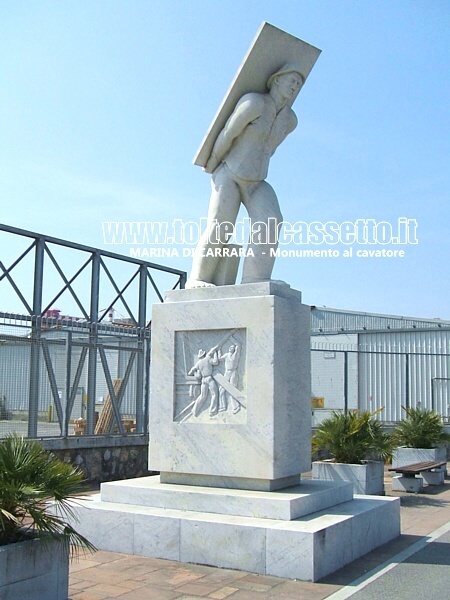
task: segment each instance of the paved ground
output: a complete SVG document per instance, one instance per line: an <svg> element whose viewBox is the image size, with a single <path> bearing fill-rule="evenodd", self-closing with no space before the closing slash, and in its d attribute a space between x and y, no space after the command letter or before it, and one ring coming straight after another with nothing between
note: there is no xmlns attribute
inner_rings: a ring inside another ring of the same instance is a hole
<svg viewBox="0 0 450 600"><path fill-rule="evenodd" d="M447 531L432 541L426 543L425 546L397 565L390 565L383 574L365 585L352 596L352 600L404 600L410 600L413 596L415 600L445 599L449 597L450 552L449 551L450 533Z"/></svg>
<svg viewBox="0 0 450 600"><path fill-rule="evenodd" d="M8 420L0 420L0 438L5 437L12 433L17 433L17 435L26 437L28 434L28 421ZM43 437L47 436L52 437L58 437L61 433L59 424L51 422L51 423L40 421L38 423L38 437ZM73 425L71 428L70 435L73 433Z"/></svg>
<svg viewBox="0 0 450 600"><path fill-rule="evenodd" d="M399 576L405 582L402 588L407 594L400 598L420 600L414 580L403 572L409 563L417 571L417 565L425 568L430 564L437 561L440 569L440 578L449 583L450 573L447 545L450 537L445 535L432 542L394 569L389 568L397 562L394 558L434 531L450 522L450 479L443 486L427 487L422 494L411 494L391 492L391 476L386 471L386 490L388 495L396 495L401 497L402 536L361 558L317 583L296 581L198 565L193 565L164 560L100 551L71 565L70 600L101 600L117 598L121 600L197 600L201 598L239 600L268 600L278 598L282 600L321 600L325 598L340 600L353 594L354 599L385 598L400 599L395 589ZM351 584L355 585L368 574L383 565L388 567L381 577L360 591L355 587L346 588ZM392 595L384 595L384 586L390 588ZM418 572L422 590L427 588ZM438 558L441 554L446 551L447 559ZM432 593L427 598L435 598Z"/></svg>

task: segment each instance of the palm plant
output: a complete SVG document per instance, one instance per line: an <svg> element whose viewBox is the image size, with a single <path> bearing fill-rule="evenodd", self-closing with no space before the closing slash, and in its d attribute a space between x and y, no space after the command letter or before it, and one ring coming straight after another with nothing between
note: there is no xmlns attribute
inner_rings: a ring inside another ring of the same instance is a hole
<svg viewBox="0 0 450 600"><path fill-rule="evenodd" d="M408 408L402 407L408 416L399 422L395 427L392 433L392 438L395 445L411 448L423 448L427 449L441 446L450 441L450 435L445 432L445 429L440 415L431 410L416 408Z"/></svg>
<svg viewBox="0 0 450 600"><path fill-rule="evenodd" d="M64 463L51 454L45 451L37 441L26 440L16 435L10 435L0 442L0 545L9 544L37 536L44 544L57 543L73 556L79 550L95 551L95 547L85 538L74 530L66 519L75 519L73 497L82 490L83 473L69 464Z"/></svg>
<svg viewBox="0 0 450 600"><path fill-rule="evenodd" d="M379 411L373 412L368 411L360 412L354 410L347 413L333 412L331 416L320 424L312 438L312 453L322 450L328 451L338 463L359 464L366 460L379 458L385 460L391 456L391 444L390 437L383 432L381 423L372 418Z"/></svg>

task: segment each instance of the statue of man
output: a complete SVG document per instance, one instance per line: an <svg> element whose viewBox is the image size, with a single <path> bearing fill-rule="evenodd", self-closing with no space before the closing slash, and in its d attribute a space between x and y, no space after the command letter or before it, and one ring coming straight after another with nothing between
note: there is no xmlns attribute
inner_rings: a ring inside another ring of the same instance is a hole
<svg viewBox="0 0 450 600"><path fill-rule="evenodd" d="M219 364L217 352L217 347L213 347L207 354L202 348L198 352L198 360L188 373L190 375L201 378L200 393L193 406L192 413L196 417L200 414L202 407L209 394L211 397L209 416L215 416L218 411L218 386L213 376L213 367Z"/></svg>
<svg viewBox="0 0 450 600"><path fill-rule="evenodd" d="M195 252L191 274L186 284L187 288L214 286L214 279L218 261L214 249L225 245L231 235L230 228L234 225L242 202L247 210L252 224L261 223L265 226L258 237L251 234L243 269L242 284L270 280L273 267L282 217L275 192L266 181L270 159L279 145L297 126L297 118L291 106L304 82L304 77L296 64L286 64L272 75L267 82L268 93L247 93L240 99L225 126L218 136L204 170L212 175L212 191L206 227Z"/></svg>
<svg viewBox="0 0 450 600"><path fill-rule="evenodd" d="M219 361L225 361L225 367L224 378L233 385L236 389L238 385L238 374L237 370L241 352L241 347L237 344L230 344L229 351L224 354L222 354L219 348L218 357ZM228 392L221 385L219 388L219 412L227 410L228 405L228 401L230 401L233 414L236 414L241 409L239 402Z"/></svg>

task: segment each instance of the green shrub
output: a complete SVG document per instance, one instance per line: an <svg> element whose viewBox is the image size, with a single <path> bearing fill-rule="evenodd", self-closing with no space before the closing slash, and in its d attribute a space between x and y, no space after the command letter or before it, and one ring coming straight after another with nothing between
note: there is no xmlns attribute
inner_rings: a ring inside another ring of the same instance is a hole
<svg viewBox="0 0 450 600"><path fill-rule="evenodd" d="M39 442L26 440L16 435L11 435L0 441L0 545L10 544L32 537L39 537L44 544L55 543L61 544L67 552L75 553L80 549L94 551L95 547L85 538L74 530L66 521L67 517L74 518L74 509L73 496L82 490L83 474L76 468L59 460L53 455L43 450ZM49 501L53 501L53 508L50 507Z"/></svg>
<svg viewBox="0 0 450 600"><path fill-rule="evenodd" d="M416 408L408 408L402 407L408 416L399 422L395 427L392 433L393 445L411 448L432 448L444 445L450 440L450 435L445 432L445 429L440 415L431 410Z"/></svg>
<svg viewBox="0 0 450 600"><path fill-rule="evenodd" d="M373 412L365 411L361 413L355 410L347 413L333 412L331 416L320 424L312 438L312 453L322 450L329 452L337 462L352 464L361 464L364 460L377 459L385 460L390 457L391 451L390 437L383 432L381 423L372 418L379 411Z"/></svg>

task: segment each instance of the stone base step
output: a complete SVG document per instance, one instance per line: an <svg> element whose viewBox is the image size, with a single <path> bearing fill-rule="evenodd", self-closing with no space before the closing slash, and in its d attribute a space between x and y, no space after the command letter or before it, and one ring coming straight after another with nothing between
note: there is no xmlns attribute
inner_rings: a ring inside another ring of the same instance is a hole
<svg viewBox="0 0 450 600"><path fill-rule="evenodd" d="M384 498L376 496L357 496L351 500L293 520L270 519L136 505L103 501L99 493L77 503L78 523L74 523L77 529L100 549L197 564L203 564L307 581L317 581L377 547L400 535L400 498ZM225 496L230 490L221 490Z"/></svg>
<svg viewBox="0 0 450 600"><path fill-rule="evenodd" d="M129 480L105 483L101 487L101 499L106 502L113 502L133 505L241 516L274 519L291 520L351 500L353 496L353 485L348 482L317 481L305 480L300 485L273 492L217 488L161 483L159 475Z"/></svg>

